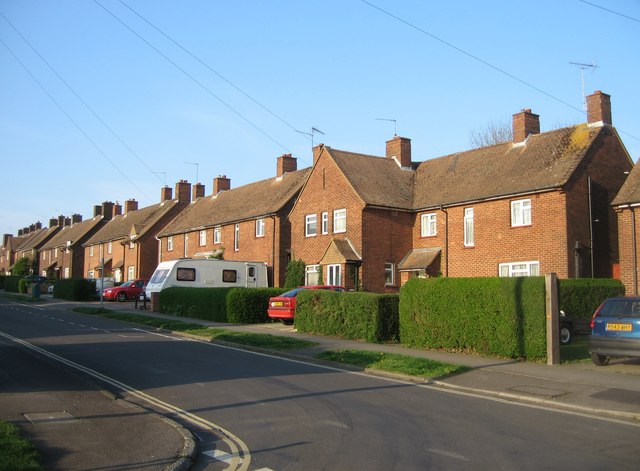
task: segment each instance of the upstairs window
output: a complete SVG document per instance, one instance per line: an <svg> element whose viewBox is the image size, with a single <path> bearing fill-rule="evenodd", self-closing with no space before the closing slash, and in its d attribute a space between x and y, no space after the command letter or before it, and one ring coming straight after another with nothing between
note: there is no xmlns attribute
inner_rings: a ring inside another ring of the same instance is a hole
<svg viewBox="0 0 640 471"><path fill-rule="evenodd" d="M265 235L265 224L264 219L257 219L256 222L256 237L264 237Z"/></svg>
<svg viewBox="0 0 640 471"><path fill-rule="evenodd" d="M321 233L326 235L329 231L328 226L328 213L324 211L321 215Z"/></svg>
<svg viewBox="0 0 640 471"><path fill-rule="evenodd" d="M524 199L522 200L516 200L511 202L511 227L527 226L532 224L531 211L531 199Z"/></svg>
<svg viewBox="0 0 640 471"><path fill-rule="evenodd" d="M213 239L214 244L220 244L221 242L221 227L215 227L213 231L213 233L214 241Z"/></svg>
<svg viewBox="0 0 640 471"><path fill-rule="evenodd" d="M421 236L426 237L437 236L437 222L436 213L430 213L428 214L423 214L421 217Z"/></svg>
<svg viewBox="0 0 640 471"><path fill-rule="evenodd" d="M107 253L110 254L112 253L112 243L111 240L108 244L107 249Z"/></svg>
<svg viewBox="0 0 640 471"><path fill-rule="evenodd" d="M205 246L206 244L206 230L200 230L199 233L199 246Z"/></svg>
<svg viewBox="0 0 640 471"><path fill-rule="evenodd" d="M469 247L474 247L474 208L465 208L464 213L464 246Z"/></svg>
<svg viewBox="0 0 640 471"><path fill-rule="evenodd" d="M347 227L346 226L346 209L340 209L334 211L333 218L333 233L341 233L346 232Z"/></svg>
<svg viewBox="0 0 640 471"><path fill-rule="evenodd" d="M311 215L307 215L305 218L305 236L308 237L316 236L317 234L317 217L316 213Z"/></svg>
<svg viewBox="0 0 640 471"><path fill-rule="evenodd" d="M170 235L167 239L167 251L172 251L173 249L173 237L171 236Z"/></svg>
<svg viewBox="0 0 640 471"><path fill-rule="evenodd" d="M235 224L234 231L234 249L235 251L239 251L239 244L240 228L239 224Z"/></svg>

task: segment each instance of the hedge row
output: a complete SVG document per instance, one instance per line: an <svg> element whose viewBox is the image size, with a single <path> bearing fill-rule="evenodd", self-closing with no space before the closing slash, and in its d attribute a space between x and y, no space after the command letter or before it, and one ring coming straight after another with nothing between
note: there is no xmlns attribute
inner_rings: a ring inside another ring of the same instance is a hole
<svg viewBox="0 0 640 471"><path fill-rule="evenodd" d="M84 301L93 300L96 296L96 289L95 280L84 279L80 278L77 279L74 278L70 279L65 279L54 281L53 296L56 298L79 301Z"/></svg>
<svg viewBox="0 0 640 471"><path fill-rule="evenodd" d="M560 309L564 311L569 317L578 318L590 319L599 305L607 298L612 297L623 296L625 292L624 286L620 280L608 279L564 279L559 281L559 299Z"/></svg>
<svg viewBox="0 0 640 471"><path fill-rule="evenodd" d="M24 276L11 275L7 275L2 277L2 284L6 292L10 292L19 293L19 282Z"/></svg>
<svg viewBox="0 0 640 471"><path fill-rule="evenodd" d="M246 323L262 323L268 321L267 310L269 298L283 293L284 289L274 288L181 288L173 287L161 291L159 295L159 308L161 312L183 317L194 318L219 322Z"/></svg>
<svg viewBox="0 0 640 471"><path fill-rule="evenodd" d="M380 342L394 340L398 340L399 333L398 320L398 295L386 295L370 293L340 293L323 290L306 290L298 293L295 320L297 331L325 335L330 335L373 342Z"/></svg>
<svg viewBox="0 0 640 471"><path fill-rule="evenodd" d="M440 278L411 280L402 287L400 298L400 338L402 343L411 347L463 351L473 351L479 354L514 358L523 357L532 359L546 357L545 292L544 277L521 277L517 278Z"/></svg>

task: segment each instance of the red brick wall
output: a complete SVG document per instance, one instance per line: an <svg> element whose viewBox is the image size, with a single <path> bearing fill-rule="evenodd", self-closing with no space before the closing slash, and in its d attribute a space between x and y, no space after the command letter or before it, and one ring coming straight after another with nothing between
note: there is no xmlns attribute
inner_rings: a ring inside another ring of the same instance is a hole
<svg viewBox="0 0 640 471"><path fill-rule="evenodd" d="M636 295L640 292L637 284L640 273L638 273L638 264L640 264L640 211L636 208L631 209L627 208L618 212L619 246L620 263L619 267L620 271L620 278L624 285L626 295ZM633 212L635 212L635 242L633 235ZM636 249L634 254L634 244Z"/></svg>

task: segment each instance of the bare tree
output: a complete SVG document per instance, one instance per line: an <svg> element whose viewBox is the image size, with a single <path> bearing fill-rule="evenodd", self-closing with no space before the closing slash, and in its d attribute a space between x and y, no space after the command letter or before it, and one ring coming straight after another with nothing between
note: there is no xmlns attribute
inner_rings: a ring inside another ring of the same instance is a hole
<svg viewBox="0 0 640 471"><path fill-rule="evenodd" d="M469 141L469 145L473 148L477 148L489 146L510 141L513 139L513 135L511 123L504 121L491 121L480 129L471 131Z"/></svg>

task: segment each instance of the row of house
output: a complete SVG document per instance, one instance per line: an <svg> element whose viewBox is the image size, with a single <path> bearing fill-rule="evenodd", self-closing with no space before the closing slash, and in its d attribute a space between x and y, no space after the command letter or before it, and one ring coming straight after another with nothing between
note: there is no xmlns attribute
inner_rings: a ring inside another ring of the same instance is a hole
<svg viewBox="0 0 640 471"><path fill-rule="evenodd" d="M540 133L540 117L527 108L513 115L513 141L502 143L414 163L410 139L397 136L387 142L384 158L335 149L321 144L313 149L313 167L297 170L297 160L289 154L278 157L275 177L233 188L227 176L214 177L211 195L205 195L205 185L178 181L173 198L171 187L162 188L160 203L140 209L134 199L123 205L106 202L94 208L93 218L83 222L80 217L51 219L48 229L35 225L18 233L17 237L6 235L0 256L0 271L7 271L19 256L35 257L38 273L59 277L99 277L102 269L118 281L149 277L159 262L186 257L215 257L266 262L271 286L283 286L287 264L293 257L305 263L305 284L328 283L377 292L394 292L412 277L528 276L554 272L560 277L618 277L624 281L628 293L638 293L638 219L634 209L640 205L640 175L612 124L610 96L599 91L587 97L587 122Z"/></svg>

